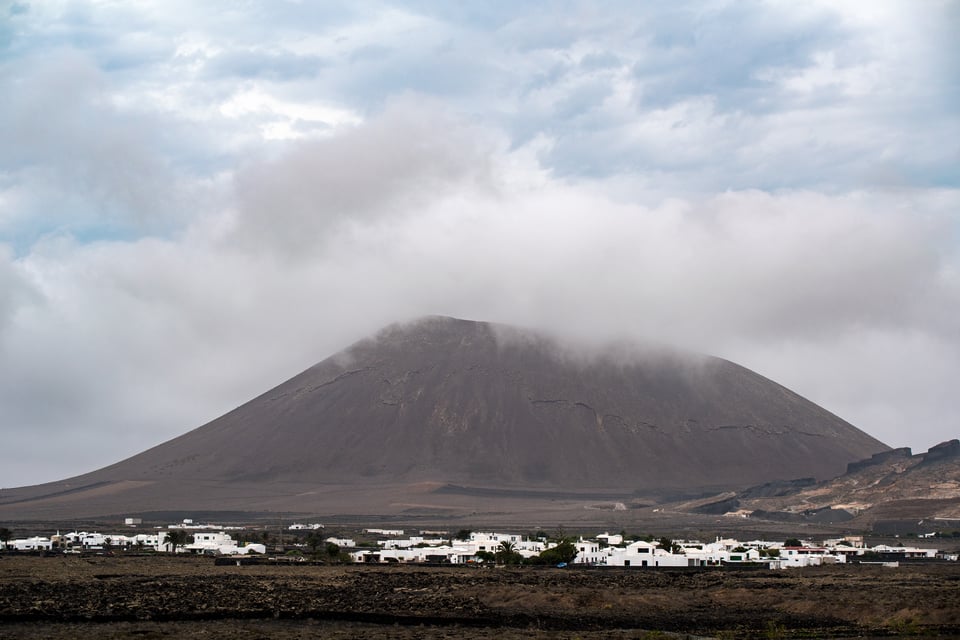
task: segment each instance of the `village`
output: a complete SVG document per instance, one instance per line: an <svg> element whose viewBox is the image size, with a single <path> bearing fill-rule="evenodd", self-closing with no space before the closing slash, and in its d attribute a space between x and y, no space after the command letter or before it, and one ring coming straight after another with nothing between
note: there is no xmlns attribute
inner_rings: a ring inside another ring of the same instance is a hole
<svg viewBox="0 0 960 640"><path fill-rule="evenodd" d="M245 531L244 527L184 522L128 534L77 531L50 535L0 540L0 551L25 553L104 554L141 552L261 557L294 562L322 559L327 562L378 564L512 565L524 564L581 567L665 568L728 567L764 567L780 569L852 563L866 563L896 566L901 562L956 562L959 556L929 547L879 544L867 547L862 536L851 536L815 541L792 538L781 541L755 540L746 541L719 537L712 541L659 539L628 537L625 533L555 538L543 534L524 534L462 530L455 533L427 529L406 537L403 529L365 528L355 537L322 534L324 525L295 523L287 527L287 539L268 544L267 534ZM128 519L129 528L140 524Z"/></svg>

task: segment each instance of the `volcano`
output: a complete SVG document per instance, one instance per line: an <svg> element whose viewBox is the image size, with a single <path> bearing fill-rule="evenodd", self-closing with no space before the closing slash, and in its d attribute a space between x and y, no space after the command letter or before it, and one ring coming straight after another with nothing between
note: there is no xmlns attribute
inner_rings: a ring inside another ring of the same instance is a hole
<svg viewBox="0 0 960 640"><path fill-rule="evenodd" d="M507 326L441 317L431 317L387 328L325 360L212 422L114 465L64 481L4 491L0 496L0 517L71 517L167 510L233 510L371 514L453 510L484 496L491 504L511 496L546 499L664 494L745 487L771 481L808 477L823 479L841 474L849 463L888 450L887 446L810 401L748 369L719 358L639 345L573 346L546 334Z"/></svg>

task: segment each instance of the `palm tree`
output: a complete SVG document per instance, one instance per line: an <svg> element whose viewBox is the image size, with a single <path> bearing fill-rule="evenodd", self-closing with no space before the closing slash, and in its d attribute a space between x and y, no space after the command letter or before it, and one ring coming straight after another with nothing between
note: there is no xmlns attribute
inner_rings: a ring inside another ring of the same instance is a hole
<svg viewBox="0 0 960 640"><path fill-rule="evenodd" d="M522 560L522 556L515 550L515 544L509 541L502 541L499 546L498 550L495 555L496 561L501 564L517 564Z"/></svg>
<svg viewBox="0 0 960 640"><path fill-rule="evenodd" d="M0 542L2 542L2 548L6 548L6 544L12 537L12 531L5 527L0 527Z"/></svg>
<svg viewBox="0 0 960 640"><path fill-rule="evenodd" d="M173 546L173 552L175 553L179 547L184 546L187 542L187 532L182 529L173 529L168 531L168 543Z"/></svg>

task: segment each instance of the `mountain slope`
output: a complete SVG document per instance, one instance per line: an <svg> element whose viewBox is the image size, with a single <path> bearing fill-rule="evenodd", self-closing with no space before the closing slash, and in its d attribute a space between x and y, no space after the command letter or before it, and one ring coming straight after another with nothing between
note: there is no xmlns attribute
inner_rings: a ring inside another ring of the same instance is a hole
<svg viewBox="0 0 960 640"><path fill-rule="evenodd" d="M280 505L270 497L304 495L304 504L323 506L322 487L386 487L452 485L530 490L603 491L626 493L656 490L685 491L710 487L737 487L800 476L831 477L841 472L848 463L886 450L886 446L832 414L756 373L722 359L621 345L598 349L572 348L536 332L478 322L434 317L388 328L309 369L211 423L119 463L67 481L6 492L0 497L0 514L39 499L49 505L81 503L91 491L97 496L95 508L125 510L138 501L142 507L239 504ZM373 493L357 492L356 509L367 509L363 496Z"/></svg>

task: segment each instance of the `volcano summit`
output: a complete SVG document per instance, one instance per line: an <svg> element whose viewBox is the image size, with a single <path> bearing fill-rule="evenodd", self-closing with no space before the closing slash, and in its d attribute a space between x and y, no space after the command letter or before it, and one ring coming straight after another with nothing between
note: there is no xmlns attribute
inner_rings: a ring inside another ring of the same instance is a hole
<svg viewBox="0 0 960 640"><path fill-rule="evenodd" d="M750 486L770 481L805 477L828 478L842 473L848 464L888 449L885 445L829 412L756 373L722 359L667 350L623 345L601 349L572 348L544 334L505 326L433 316L412 323L393 325L325 360L214 421L112 466L64 481L4 491L0 498L0 517L68 517L166 510L277 510L317 513L387 514L459 509L480 496L652 495Z"/></svg>

